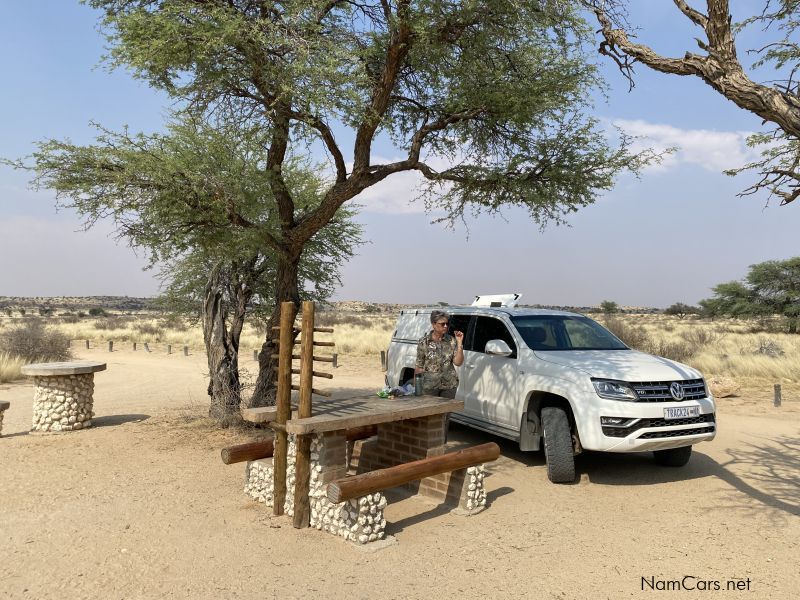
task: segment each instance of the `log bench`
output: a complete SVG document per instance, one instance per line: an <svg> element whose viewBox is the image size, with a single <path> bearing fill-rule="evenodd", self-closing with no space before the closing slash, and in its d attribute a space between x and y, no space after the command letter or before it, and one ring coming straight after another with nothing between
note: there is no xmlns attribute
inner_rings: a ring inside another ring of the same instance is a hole
<svg viewBox="0 0 800 600"><path fill-rule="evenodd" d="M327 497L333 504L381 491L425 478L474 466L496 460L500 454L500 447L495 443L487 443L465 449L430 457L332 481L327 487Z"/></svg>

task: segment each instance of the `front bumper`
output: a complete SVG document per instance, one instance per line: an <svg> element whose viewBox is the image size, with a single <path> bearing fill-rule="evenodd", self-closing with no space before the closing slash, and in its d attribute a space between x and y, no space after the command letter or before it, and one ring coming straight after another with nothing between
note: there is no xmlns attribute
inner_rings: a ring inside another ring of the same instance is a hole
<svg viewBox="0 0 800 600"><path fill-rule="evenodd" d="M702 441L712 441L716 435L717 425L713 398L704 398L699 400L665 403L603 401L597 408L597 413L592 415L587 421L590 425L581 432L581 443L585 449L612 452L632 452L662 450L695 444ZM698 407L699 415L675 419L666 419L664 408ZM623 422L613 424L601 422L602 417L613 417Z"/></svg>

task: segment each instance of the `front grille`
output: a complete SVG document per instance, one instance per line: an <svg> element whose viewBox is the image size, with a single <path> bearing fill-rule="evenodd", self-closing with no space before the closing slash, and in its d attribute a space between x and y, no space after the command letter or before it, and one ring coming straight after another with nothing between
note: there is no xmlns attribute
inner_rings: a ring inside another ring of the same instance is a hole
<svg viewBox="0 0 800 600"><path fill-rule="evenodd" d="M630 383L639 398L639 402L673 402L677 401L671 395L669 389L673 381L666 381L654 382L634 382ZM695 400L706 398L707 394L703 379L695 379L693 380L680 380L676 382L683 386L684 394L684 398L680 401Z"/></svg>
<svg viewBox="0 0 800 600"><path fill-rule="evenodd" d="M685 436L709 433L713 433L716 427L712 426L700 428L657 432L648 432L641 435L638 439L650 439L665 438Z"/></svg>
<svg viewBox="0 0 800 600"><path fill-rule="evenodd" d="M625 437L638 430L647 428L677 426L682 425L691 425L705 423L714 423L714 414L710 413L696 417L670 420L660 419L649 419L645 418L640 420L629 427L618 427L602 426L603 434L609 437L615 437L620 438ZM646 434L640 437L645 437L650 434ZM664 432L671 434L674 432Z"/></svg>

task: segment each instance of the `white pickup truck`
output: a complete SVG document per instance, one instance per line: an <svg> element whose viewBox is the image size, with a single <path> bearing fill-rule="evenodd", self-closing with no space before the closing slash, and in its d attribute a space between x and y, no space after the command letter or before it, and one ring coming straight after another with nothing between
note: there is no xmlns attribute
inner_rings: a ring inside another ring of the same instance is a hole
<svg viewBox="0 0 800 600"><path fill-rule="evenodd" d="M716 435L715 403L700 373L686 365L631 349L601 325L583 315L560 311L516 308L496 300L488 306L440 307L450 314L450 331L464 331L464 364L458 368L459 382L456 398L465 401L464 411L451 414L452 420L519 442L520 450L538 450L543 444L549 480L558 484L575 480L574 456L583 450L614 452L653 451L657 464L683 467L689 460L693 443L712 440ZM386 385L394 387L413 381L417 342L430 328L430 308L401 312L387 354Z"/></svg>

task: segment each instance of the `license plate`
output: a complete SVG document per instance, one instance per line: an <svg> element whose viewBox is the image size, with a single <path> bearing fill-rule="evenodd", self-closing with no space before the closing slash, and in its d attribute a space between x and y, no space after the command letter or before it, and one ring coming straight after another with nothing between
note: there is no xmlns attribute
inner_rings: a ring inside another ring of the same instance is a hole
<svg viewBox="0 0 800 600"><path fill-rule="evenodd" d="M688 406L686 407L674 407L664 408L664 419L669 420L696 417L700 415L700 406Z"/></svg>

